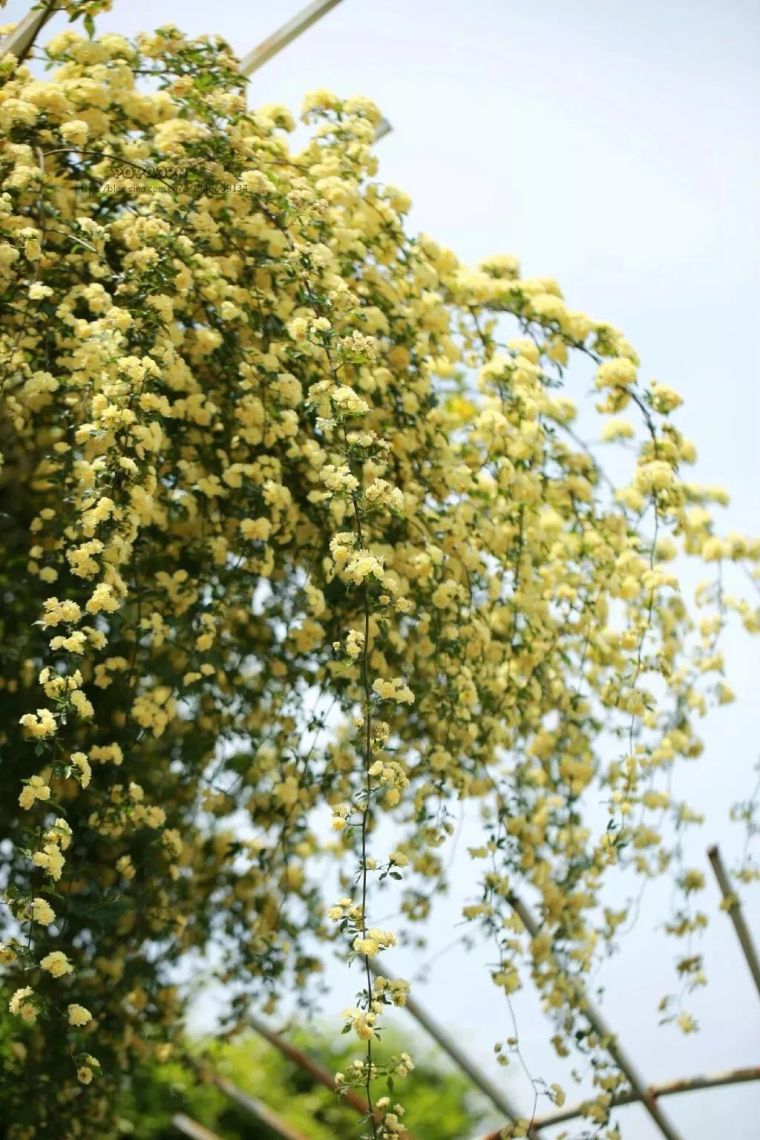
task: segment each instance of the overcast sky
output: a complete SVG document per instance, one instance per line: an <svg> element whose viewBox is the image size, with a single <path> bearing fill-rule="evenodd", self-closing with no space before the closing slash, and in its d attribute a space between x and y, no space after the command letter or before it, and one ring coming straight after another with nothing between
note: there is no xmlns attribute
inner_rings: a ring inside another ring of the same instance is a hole
<svg viewBox="0 0 760 1140"><path fill-rule="evenodd" d="M679 421L699 448L698 479L728 486L735 501L725 517L729 526L760 533L760 416L757 311L760 281L756 202L760 144L757 128L760 8L755 0L563 0L347 0L253 77L250 102L283 102L297 111L304 93L317 87L374 98L394 128L379 145L380 178L404 188L414 200L411 223L472 262L496 251L518 254L526 273L557 277L570 304L621 327L641 353L643 376L673 384L687 399ZM707 872L709 887L700 900L715 919L703 945L711 984L692 1003L703 1029L695 1038L657 1027L656 1000L673 987L672 961L679 947L654 931L664 912L668 892L653 889L626 947L602 972L608 1015L649 1081L760 1062L760 1004L711 881L703 848L718 838L730 862L742 839L726 822L729 804L749 794L758 747L757 686L759 653L737 636L727 642L739 704L717 714L705 729L706 755L682 775L677 791L707 812L707 823L692 847L693 861ZM117 0L100 27L129 34L171 21L188 33L219 32L243 55L303 5L245 0ZM496 1076L490 1045L512 1031L477 956L454 949L440 958L417 994ZM752 1140L758 1136L760 1084L670 1098L666 1109L686 1140ZM565 1074L545 1045L546 1029L527 993L515 1002L526 1057L534 1073L555 1081ZM464 894L466 863L456 860L453 867L460 895L446 904L433 925L431 954L449 943ZM620 1112L625 1140L648 1140L658 1134L640 1108ZM398 952L387 964L408 977L423 958ZM356 986L336 972L335 1018ZM760 890L748 895L750 922L760 943ZM517 1073L508 1083L513 1096L529 1107L528 1085ZM13 22L29 4L11 0L0 19Z"/></svg>

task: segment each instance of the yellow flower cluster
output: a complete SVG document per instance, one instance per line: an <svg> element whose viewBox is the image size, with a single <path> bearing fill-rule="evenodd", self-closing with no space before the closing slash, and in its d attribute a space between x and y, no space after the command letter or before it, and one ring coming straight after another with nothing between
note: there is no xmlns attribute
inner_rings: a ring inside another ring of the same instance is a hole
<svg viewBox="0 0 760 1140"><path fill-rule="evenodd" d="M20 805L25 810L30 810L37 801L45 801L49 799L50 795L50 788L40 776L31 776L17 799ZM41 733L38 735L45 735Z"/></svg>
<svg viewBox="0 0 760 1140"><path fill-rule="evenodd" d="M49 972L54 978L58 978L72 972L73 968L65 953L61 951L52 951L43 957L40 962L41 968Z"/></svg>
<svg viewBox="0 0 760 1140"><path fill-rule="evenodd" d="M31 906L31 914L32 920L43 925L50 925L55 919L55 913L53 909L47 901L36 896L32 901Z"/></svg>
<svg viewBox="0 0 760 1140"><path fill-rule="evenodd" d="M384 680L379 678L374 681L372 687L374 692L383 700L412 704L414 703L414 695L402 677L396 677L390 680Z"/></svg>
<svg viewBox="0 0 760 1140"><path fill-rule="evenodd" d="M82 1027L88 1024L92 1019L91 1013L84 1007L76 1003L68 1004L67 1011L68 1021L70 1025L77 1027Z"/></svg>
<svg viewBox="0 0 760 1140"><path fill-rule="evenodd" d="M373 957L381 950L396 944L396 936L391 932L383 931L377 928L370 928L364 937L359 936L353 940L353 948L356 953L368 957Z"/></svg>

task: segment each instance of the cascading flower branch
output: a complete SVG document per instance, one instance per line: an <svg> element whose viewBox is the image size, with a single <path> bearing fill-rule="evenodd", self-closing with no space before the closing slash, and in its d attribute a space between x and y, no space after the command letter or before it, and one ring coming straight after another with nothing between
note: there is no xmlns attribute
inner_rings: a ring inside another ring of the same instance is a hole
<svg viewBox="0 0 760 1140"><path fill-rule="evenodd" d="M317 92L305 102L310 135L300 150L288 144L294 121L281 106L248 110L236 62L225 43L164 28L133 43L115 34L88 39L66 30L45 48L52 72L41 79L10 55L1 61L0 400L0 742L5 793L0 800L4 892L1 986L14 1046L7 1061L9 1138L114 1136L111 1093L138 1056L169 1057L183 1026L182 959L207 952L230 989L230 1022L243 1024L247 1007L308 984L337 945L352 963L360 991L344 1017L360 1053L336 1083L364 1087L373 1110L364 1127L375 1140L401 1133L403 1109L384 1082L412 1073L410 1056L383 1057L377 1046L387 1008L406 1002L408 982L376 973L407 926L429 915L457 802L480 802L484 823L466 915L498 951L492 981L508 997L530 973L555 1021L558 1052L581 1046L594 1056L599 1095L588 1110L605 1128L618 1075L603 1065L599 1043L583 1034L573 983L612 942L627 913L605 906L605 883L620 865L672 876L681 895L671 929L689 939L706 920L692 905L700 875L682 864L678 834L695 815L667 791L673 764L701 753L696 723L711 704L731 701L717 638L732 615L756 633L757 610L725 587L736 566L756 583L759 543L717 531L711 510L726 497L687 478L696 451L676 427L677 393L640 380L636 353L615 329L568 307L553 279L523 277L513 257L494 257L472 272L429 238L406 233L407 197L377 181L373 141L380 113L369 101ZM706 562L709 576L691 605L672 565L679 554ZM540 935L529 940L510 903L519 891L540 914ZM386 890L404 919L396 931L380 928L378 897ZM703 979L701 959L689 946L678 967L688 986ZM331 897L325 860L337 862L343 897ZM601 460L613 448L618 481Z"/></svg>

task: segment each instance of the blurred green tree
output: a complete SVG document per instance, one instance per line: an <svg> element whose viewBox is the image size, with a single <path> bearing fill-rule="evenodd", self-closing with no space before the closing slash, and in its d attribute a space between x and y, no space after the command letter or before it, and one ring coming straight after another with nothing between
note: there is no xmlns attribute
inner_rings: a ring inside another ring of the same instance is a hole
<svg viewBox="0 0 760 1140"><path fill-rule="evenodd" d="M190 1049L247 1093L260 1100L312 1140L356 1140L358 1114L303 1070L254 1033L235 1042L193 1042ZM216 1132L224 1140L277 1140L276 1133L228 1099L216 1086L201 1083L189 1067L174 1059L162 1064L152 1060L136 1069L118 1107L122 1133L146 1140L175 1140L178 1134L171 1121L175 1113L184 1113ZM403 1090L403 1098L417 1140L459 1140L475 1133L488 1114L488 1107L462 1075L448 1067L439 1053L419 1044L414 1050L416 1075ZM299 1030L289 1038L333 1073L352 1058L352 1046L341 1040L337 1044L324 1034ZM409 1047L408 1039L385 1034L381 1052L397 1052Z"/></svg>

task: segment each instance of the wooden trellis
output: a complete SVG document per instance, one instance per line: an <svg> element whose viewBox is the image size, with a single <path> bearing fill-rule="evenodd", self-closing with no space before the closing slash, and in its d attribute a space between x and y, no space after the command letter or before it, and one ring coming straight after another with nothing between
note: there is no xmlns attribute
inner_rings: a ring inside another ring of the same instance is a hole
<svg viewBox="0 0 760 1140"><path fill-rule="evenodd" d="M577 1005L627 1080L630 1088L613 1095L612 1109L640 1102L662 1136L672 1140L683 1140L681 1134L668 1119L659 1102L664 1098L679 1094L751 1082L760 1081L760 1065L748 1066L713 1074L691 1076L653 1085L646 1083L626 1051L595 1005L576 981L566 978L568 984L574 989ZM439 1047L487 1098L508 1123L527 1116L516 1108L503 1090L499 1088L415 999L409 998L405 1008ZM760 994L760 963L737 898L733 893L717 847L713 846L708 849L708 856L737 934L743 955ZM251 1017L250 1026L291 1061L325 1086L334 1087L333 1078L327 1069L273 1030L257 1017ZM589 1099L539 1115L532 1120L529 1135L538 1140L545 1129L582 1117ZM534 938L541 926L522 901L513 896L511 903L529 934ZM359 1094L351 1090L345 1099L360 1114L366 1114L366 1104ZM206 1077L231 1096L228 1082L223 1087L218 1077L207 1072ZM503 1125L483 1136L480 1140L499 1140ZM277 1132L285 1140L290 1140L290 1132ZM241 1103L238 1096L231 1098Z"/></svg>

